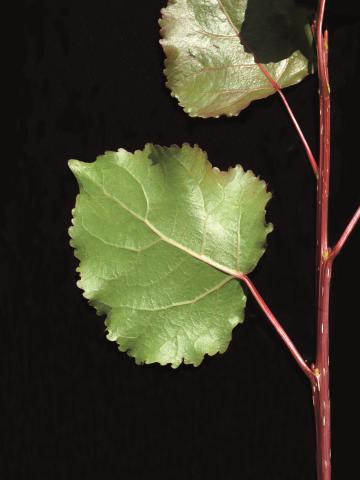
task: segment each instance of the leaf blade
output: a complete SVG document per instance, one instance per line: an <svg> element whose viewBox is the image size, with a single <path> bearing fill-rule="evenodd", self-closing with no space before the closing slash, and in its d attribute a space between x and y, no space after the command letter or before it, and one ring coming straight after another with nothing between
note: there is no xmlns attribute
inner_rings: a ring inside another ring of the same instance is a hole
<svg viewBox="0 0 360 480"><path fill-rule="evenodd" d="M167 78L167 85L187 114L204 118L236 115L254 100L264 98L274 93L274 89L259 68L252 53L248 53L240 41L239 36L243 26L249 0L172 0L162 11L160 22L162 39L161 43L166 55L164 72ZM298 49L288 57L276 62L267 62L266 67L270 74L282 88L299 83L309 72L309 59Z"/></svg>
<svg viewBox="0 0 360 480"><path fill-rule="evenodd" d="M248 256L234 267L254 268L263 251L265 239L271 228L265 224L264 209L269 197L264 184L252 174L238 167L226 173L214 170L201 150L189 146L164 148L147 145L144 150L131 154L123 150L107 153L90 164L70 160L70 167L79 182L80 190L74 211L73 225L70 229L71 243L80 262L79 269L81 276L78 286L84 290L84 295L99 312L107 314L108 338L118 342L121 350L125 350L139 362L171 363L176 368L183 358L186 363L199 364L205 353L212 354L226 350L234 326L243 321L245 297L239 284L233 277L233 257L238 255L238 232L231 231L236 222L229 223L226 210L242 203L256 213L252 217L255 229L245 223ZM229 247L235 252L222 258L206 250L197 228L203 228L205 219L217 225L222 216L230 227L227 234ZM222 199L225 210L216 211L220 190L228 192ZM246 199L242 199L239 191L246 192ZM194 320L201 318L200 324Z"/></svg>

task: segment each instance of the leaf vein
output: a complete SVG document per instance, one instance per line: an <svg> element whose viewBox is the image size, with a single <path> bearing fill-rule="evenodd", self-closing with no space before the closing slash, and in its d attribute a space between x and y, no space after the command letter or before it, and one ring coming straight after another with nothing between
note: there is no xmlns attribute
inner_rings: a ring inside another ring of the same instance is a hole
<svg viewBox="0 0 360 480"><path fill-rule="evenodd" d="M222 2L222 0L217 0L218 3L220 8L226 17L230 25L236 34L238 36L240 33L237 28L234 24L229 14L225 8Z"/></svg>
<svg viewBox="0 0 360 480"><path fill-rule="evenodd" d="M146 191L141 183L129 170L125 169L122 165L116 164L120 169L128 173L136 182L140 187L143 193L146 204L146 209L145 218L146 220L149 210L149 202Z"/></svg>
<svg viewBox="0 0 360 480"><path fill-rule="evenodd" d="M147 308L138 308L131 305L119 305L114 308L127 308L138 311L160 311L178 307L181 306L194 304L200 301L213 293L217 293L221 288L233 279L232 277L228 277L224 279L224 280L214 287L199 295L191 300L187 300L182 302L177 302L170 305L165 306L151 309Z"/></svg>
<svg viewBox="0 0 360 480"><path fill-rule="evenodd" d="M251 64L243 64L225 65L218 67L205 67L184 77L184 81L185 80L196 77L204 73L208 73L217 72L224 70L226 70L232 68L258 68L258 65L255 63Z"/></svg>
<svg viewBox="0 0 360 480"><path fill-rule="evenodd" d="M195 30L195 33L199 33L209 37L227 39L238 39L239 37L239 35L238 34L232 35L219 34L207 31L208 30L203 29L199 23L197 22L198 25L200 29L200 31Z"/></svg>
<svg viewBox="0 0 360 480"><path fill-rule="evenodd" d="M111 242L110 242L90 231L85 225L83 221L83 218L81 218L81 225L84 230L92 237L100 241L104 244L118 249L129 251L137 253L143 252L162 241L160 238L153 242L141 248L135 248L127 247Z"/></svg>

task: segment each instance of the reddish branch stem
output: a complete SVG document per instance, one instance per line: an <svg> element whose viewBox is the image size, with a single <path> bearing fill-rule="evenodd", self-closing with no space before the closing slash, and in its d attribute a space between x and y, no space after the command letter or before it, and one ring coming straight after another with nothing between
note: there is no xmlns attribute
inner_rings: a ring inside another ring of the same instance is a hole
<svg viewBox="0 0 360 480"><path fill-rule="evenodd" d="M317 440L317 470L318 480L331 480L331 421L330 398L329 356L329 304L331 277L333 261L340 252L360 218L360 206L356 211L334 248L330 249L328 245L328 203L330 183L330 92L328 68L328 31L323 32L323 22L326 0L319 0L319 5L316 26L316 37L320 99L320 154L319 177L317 193L317 270L318 274L317 291L317 339L315 372L318 379L317 385L313 392Z"/></svg>
<svg viewBox="0 0 360 480"><path fill-rule="evenodd" d="M275 80L270 74L262 63L257 63L260 69L269 81L273 87L279 95L285 107L289 114L291 120L296 130L303 145L311 166L316 178L318 178L318 166L314 156L302 131L288 102L279 85Z"/></svg>
<svg viewBox="0 0 360 480"><path fill-rule="evenodd" d="M328 235L328 214L330 179L330 92L328 72L328 32L323 33L323 23L326 0L319 0L319 4L316 23L316 40L320 101L320 144L319 177L317 188L317 240L316 244L317 256L317 336L315 370L318 381L313 396L317 442L317 472L318 480L331 480L331 421L330 398L329 355L329 309L330 287L333 258L329 256Z"/></svg>

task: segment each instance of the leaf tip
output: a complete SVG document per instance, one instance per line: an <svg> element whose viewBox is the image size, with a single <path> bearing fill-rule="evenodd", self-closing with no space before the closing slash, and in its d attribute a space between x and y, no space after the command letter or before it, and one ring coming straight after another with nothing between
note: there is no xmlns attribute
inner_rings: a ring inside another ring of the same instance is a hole
<svg viewBox="0 0 360 480"><path fill-rule="evenodd" d="M79 161L74 159L70 159L68 162L69 169L71 170L74 175L81 170L82 162Z"/></svg>

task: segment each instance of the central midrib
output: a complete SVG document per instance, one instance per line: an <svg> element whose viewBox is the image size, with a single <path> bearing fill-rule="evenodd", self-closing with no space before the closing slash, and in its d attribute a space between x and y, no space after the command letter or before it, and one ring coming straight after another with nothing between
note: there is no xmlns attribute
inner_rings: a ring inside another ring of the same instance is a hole
<svg viewBox="0 0 360 480"><path fill-rule="evenodd" d="M95 183L102 190L105 195L138 220L145 224L145 225L163 241L175 247L197 259L229 275L236 278L241 278L244 276L240 271L234 270L226 266L219 263L205 255L198 253L193 250L174 240L170 238L165 235L152 224L148 219L144 218L139 215L118 199L112 195L106 190L104 185L99 185L94 179L88 178Z"/></svg>

